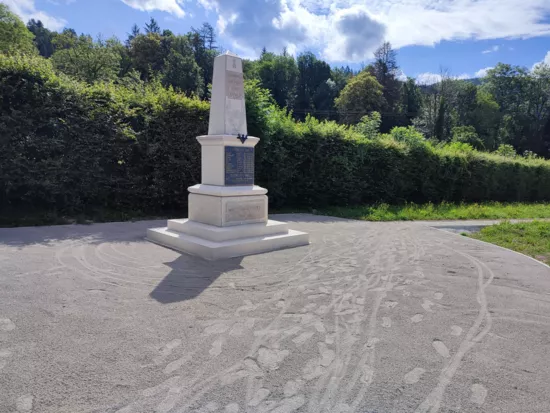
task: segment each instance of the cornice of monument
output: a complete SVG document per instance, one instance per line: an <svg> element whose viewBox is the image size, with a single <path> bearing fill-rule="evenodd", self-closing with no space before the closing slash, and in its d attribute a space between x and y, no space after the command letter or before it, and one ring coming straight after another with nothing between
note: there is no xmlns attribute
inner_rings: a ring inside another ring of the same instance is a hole
<svg viewBox="0 0 550 413"><path fill-rule="evenodd" d="M260 140L259 138L255 137L248 136L242 144L240 140L236 135L204 135L197 137L198 142L203 146L227 146L250 147L254 147Z"/></svg>

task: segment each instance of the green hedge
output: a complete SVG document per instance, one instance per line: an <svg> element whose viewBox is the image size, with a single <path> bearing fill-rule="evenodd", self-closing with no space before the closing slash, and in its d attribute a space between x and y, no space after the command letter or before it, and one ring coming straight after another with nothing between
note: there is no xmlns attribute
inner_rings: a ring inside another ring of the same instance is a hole
<svg viewBox="0 0 550 413"><path fill-rule="evenodd" d="M5 210L49 210L65 214L73 214L101 209L153 212L186 207L188 185L200 181L200 148L195 138L207 131L208 104L164 89L159 85L146 85L139 83L128 86L103 85L88 86L57 77L46 59L25 57L9 58L0 56L0 88L2 103L0 115L0 209Z"/></svg>
<svg viewBox="0 0 550 413"><path fill-rule="evenodd" d="M0 57L0 88L1 96L0 129L0 212L4 217L15 211L52 211L59 214L75 214L102 209L161 214L184 210L187 205L187 187L200 181L200 147L195 137L207 132L208 103L182 96L159 85L128 81L118 85L106 84L88 86L57 76L46 60L34 57ZM253 83L246 86L249 133L262 139L257 148L257 183L268 188L271 204L280 207L314 207L385 202L389 203L458 201L544 201L550 199L550 162L536 159L512 159L474 151L458 152L448 148L437 148L428 143L400 141L408 132L403 129L392 138L368 139L353 129L330 122L320 122L312 117L297 123L284 111L276 107L268 94Z"/></svg>

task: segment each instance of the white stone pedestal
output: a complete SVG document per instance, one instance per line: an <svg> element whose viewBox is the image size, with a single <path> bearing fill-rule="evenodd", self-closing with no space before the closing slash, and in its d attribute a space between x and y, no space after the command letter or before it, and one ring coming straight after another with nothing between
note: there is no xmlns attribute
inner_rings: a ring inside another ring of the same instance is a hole
<svg viewBox="0 0 550 413"><path fill-rule="evenodd" d="M249 224L237 227L217 227L194 222L187 219L177 220L168 220L168 227L149 229L147 233L147 239L164 246L209 260L215 260L249 255L267 252L275 250L300 246L309 245L309 237L307 233L289 230L286 223L271 220L261 224Z"/></svg>
<svg viewBox="0 0 550 413"><path fill-rule="evenodd" d="M215 260L261 253L286 248L309 245L309 234L289 229L286 223L267 219L267 190L258 186L218 186L201 184L189 187L189 218L168 220L167 227L148 229L147 239L158 244L210 260Z"/></svg>
<svg viewBox="0 0 550 413"><path fill-rule="evenodd" d="M212 260L248 255L309 244L309 237L307 233L289 230L286 223L268 220L268 209L267 190L254 185L254 148L259 141L257 137L247 137L247 131L241 58L228 54L215 57L209 127L209 135L196 138L201 145L201 184L190 187L188 220L169 220L167 227L147 230L147 239L164 246Z"/></svg>

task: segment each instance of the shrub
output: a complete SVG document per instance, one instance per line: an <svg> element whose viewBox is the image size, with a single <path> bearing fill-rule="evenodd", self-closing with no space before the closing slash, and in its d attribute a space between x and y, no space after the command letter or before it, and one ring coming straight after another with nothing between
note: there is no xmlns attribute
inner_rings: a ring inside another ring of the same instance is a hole
<svg viewBox="0 0 550 413"><path fill-rule="evenodd" d="M75 214L99 210L127 211L160 214L185 214L188 187L200 182L200 146L195 138L207 132L209 104L163 88L158 81L146 84L136 79L127 78L120 84L107 83L88 85L57 76L48 61L37 57L8 57L0 55L0 176L0 214L6 218L15 211L53 212L59 214ZM415 128L398 127L376 139L368 139L356 128L308 117L302 122L295 122L287 111L277 107L268 93L255 82L247 82L245 88L249 135L261 137L256 154L256 182L269 190L270 203L280 207L314 207L373 203L510 201L544 201L550 199L550 162L540 159L514 158L479 152L464 143L457 142L441 147L431 146Z"/></svg>
<svg viewBox="0 0 550 413"><path fill-rule="evenodd" d="M513 146L508 144L501 144L495 152L497 155L509 158L514 158L518 155L517 154Z"/></svg>
<svg viewBox="0 0 550 413"><path fill-rule="evenodd" d="M452 130L452 142L457 142L467 144L473 148L477 150L482 150L486 148L483 142L479 137L474 127L472 126L461 126L459 127L454 127Z"/></svg>
<svg viewBox="0 0 550 413"><path fill-rule="evenodd" d="M363 116L360 121L355 127L356 131L364 136L369 139L374 139L378 137L382 120L381 116L379 112L374 111L371 114Z"/></svg>
<svg viewBox="0 0 550 413"><path fill-rule="evenodd" d="M390 136L397 141L405 143L409 145L417 145L426 143L426 139L424 137L422 133L417 130L412 126L407 127L397 127L393 128L390 132Z"/></svg>

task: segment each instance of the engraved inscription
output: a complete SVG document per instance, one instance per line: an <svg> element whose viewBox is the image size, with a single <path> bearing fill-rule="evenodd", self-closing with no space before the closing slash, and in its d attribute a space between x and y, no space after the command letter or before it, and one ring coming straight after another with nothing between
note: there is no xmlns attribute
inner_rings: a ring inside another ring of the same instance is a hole
<svg viewBox="0 0 550 413"><path fill-rule="evenodd" d="M229 56L226 61L226 70L230 70L230 71L242 73L242 63L241 59L235 56Z"/></svg>
<svg viewBox="0 0 550 413"><path fill-rule="evenodd" d="M250 147L229 147L225 147L225 185L229 186L248 185L254 185L254 148Z"/></svg>
<svg viewBox="0 0 550 413"><path fill-rule="evenodd" d="M225 222L231 222L254 221L263 220L266 214L265 209L265 202L260 199L247 201L227 201L226 208Z"/></svg>
<svg viewBox="0 0 550 413"><path fill-rule="evenodd" d="M227 70L226 71L226 96L228 99L239 100L244 100L244 91L243 74Z"/></svg>

